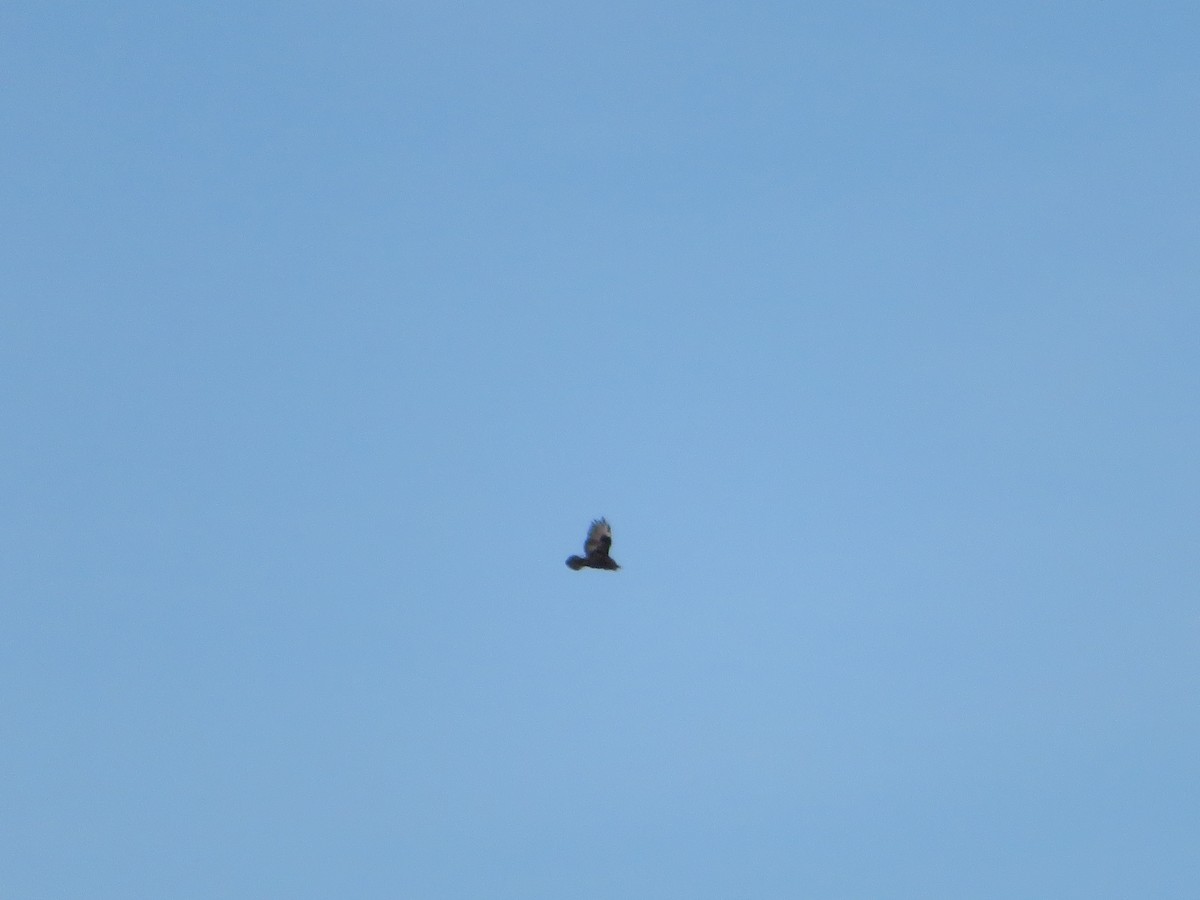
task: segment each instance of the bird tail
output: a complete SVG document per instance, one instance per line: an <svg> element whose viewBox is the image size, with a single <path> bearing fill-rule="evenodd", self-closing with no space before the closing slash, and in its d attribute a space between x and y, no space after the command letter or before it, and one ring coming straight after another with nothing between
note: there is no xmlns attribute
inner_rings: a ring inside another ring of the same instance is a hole
<svg viewBox="0 0 1200 900"><path fill-rule="evenodd" d="M584 559L578 556L573 555L566 560L566 565L572 569L577 571L584 567Z"/></svg>

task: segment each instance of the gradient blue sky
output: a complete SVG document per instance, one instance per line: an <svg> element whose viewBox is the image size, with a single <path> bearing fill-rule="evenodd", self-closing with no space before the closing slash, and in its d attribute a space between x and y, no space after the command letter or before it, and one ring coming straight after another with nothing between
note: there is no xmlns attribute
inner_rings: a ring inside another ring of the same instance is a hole
<svg viewBox="0 0 1200 900"><path fill-rule="evenodd" d="M1200 6L1192 2L618 3L8 3L0 13L4 435L0 567L0 896L16 898L1107 898L1200 896ZM571 572L563 565L596 515L612 521L621 573Z"/></svg>

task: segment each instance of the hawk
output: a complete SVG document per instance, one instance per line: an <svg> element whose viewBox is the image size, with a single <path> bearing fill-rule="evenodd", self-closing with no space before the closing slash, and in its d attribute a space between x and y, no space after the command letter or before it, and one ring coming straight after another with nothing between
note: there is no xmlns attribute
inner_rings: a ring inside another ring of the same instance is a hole
<svg viewBox="0 0 1200 900"><path fill-rule="evenodd" d="M582 557L573 555L566 560L566 565L577 571L584 567L588 567L615 571L621 567L609 556L612 539L611 527L604 518L592 522L588 532L584 547L586 556Z"/></svg>

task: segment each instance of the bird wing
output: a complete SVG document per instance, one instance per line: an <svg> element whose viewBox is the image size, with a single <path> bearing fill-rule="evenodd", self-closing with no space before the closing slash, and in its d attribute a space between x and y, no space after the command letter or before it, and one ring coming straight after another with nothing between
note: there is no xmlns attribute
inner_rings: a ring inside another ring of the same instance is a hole
<svg viewBox="0 0 1200 900"><path fill-rule="evenodd" d="M585 553L589 555L596 553L607 555L612 541L611 528L605 519L593 521L590 527L585 544Z"/></svg>

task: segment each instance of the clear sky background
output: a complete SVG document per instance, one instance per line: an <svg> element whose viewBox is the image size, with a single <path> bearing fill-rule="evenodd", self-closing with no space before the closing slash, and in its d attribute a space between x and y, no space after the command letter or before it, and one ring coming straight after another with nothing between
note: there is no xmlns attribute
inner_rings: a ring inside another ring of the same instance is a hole
<svg viewBox="0 0 1200 900"><path fill-rule="evenodd" d="M16 898L1007 898L1200 897L1200 6L1192 2L733 2L439 3L7 3L0 14L3 432L0 567L0 896ZM598 515L612 521L620 572L570 571L563 563Z"/></svg>

